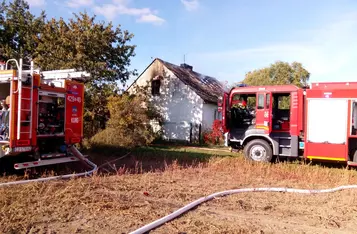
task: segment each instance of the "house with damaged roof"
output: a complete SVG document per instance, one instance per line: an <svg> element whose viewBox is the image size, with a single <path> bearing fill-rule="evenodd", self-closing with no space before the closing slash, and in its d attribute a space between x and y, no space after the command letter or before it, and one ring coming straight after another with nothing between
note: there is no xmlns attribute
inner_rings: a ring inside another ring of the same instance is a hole
<svg viewBox="0 0 357 234"><path fill-rule="evenodd" d="M158 109L161 113L164 119L163 123L160 127L154 123L152 124L160 129L164 140L175 141L197 142L204 131L209 130L212 126L214 120L220 118L217 105L218 97L222 96L224 91L223 85L215 78L201 74L195 71L193 67L187 64L176 65L165 61L156 57L152 62L138 77L129 87L127 91L132 94L136 93L136 87L144 88L150 94L150 100Z"/></svg>

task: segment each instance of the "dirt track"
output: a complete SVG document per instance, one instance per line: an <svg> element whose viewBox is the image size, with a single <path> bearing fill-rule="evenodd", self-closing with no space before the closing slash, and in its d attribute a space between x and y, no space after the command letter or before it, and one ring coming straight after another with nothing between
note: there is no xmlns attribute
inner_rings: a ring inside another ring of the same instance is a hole
<svg viewBox="0 0 357 234"><path fill-rule="evenodd" d="M246 163L242 158L219 158L184 169L178 164L169 164L163 172L136 174L128 174L106 177L98 176L66 182L60 181L43 184L24 185L7 189L0 189L0 232L9 233L127 233L168 214L199 197L222 190L246 187L261 186L308 188L325 188L346 184L357 183L357 172L340 169L331 169L313 166L286 164L267 165ZM357 225L357 191L350 190L331 194L315 195L272 193L256 193L233 195L211 201L152 232L153 233L356 233Z"/></svg>

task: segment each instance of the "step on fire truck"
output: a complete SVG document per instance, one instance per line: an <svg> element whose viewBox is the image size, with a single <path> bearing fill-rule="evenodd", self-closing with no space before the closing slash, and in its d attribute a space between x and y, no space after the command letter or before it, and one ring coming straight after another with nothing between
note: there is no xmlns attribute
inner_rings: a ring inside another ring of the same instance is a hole
<svg viewBox="0 0 357 234"><path fill-rule="evenodd" d="M18 60L11 59L1 66L0 75L0 97L2 101L2 107L0 121L0 158L5 157L10 157L29 156L33 159L26 162L16 163L14 169L24 169L34 167L77 161L79 160L71 150L73 145L81 142L83 135L83 123L84 89L83 78L88 77L90 74L83 72L77 72L73 69L65 70L43 71L35 70L32 61L29 70L23 70L22 59ZM8 70L9 64L16 64L16 69Z"/></svg>
<svg viewBox="0 0 357 234"><path fill-rule="evenodd" d="M236 149L243 149L244 156L251 160L269 162L275 157L302 158L312 160L341 162L353 166L357 166L357 82L324 82L320 83L313 83L308 87L300 88L293 85L259 86L249 86L243 85L232 89L220 98L218 104L219 110L222 114L222 123L226 138L226 145Z"/></svg>

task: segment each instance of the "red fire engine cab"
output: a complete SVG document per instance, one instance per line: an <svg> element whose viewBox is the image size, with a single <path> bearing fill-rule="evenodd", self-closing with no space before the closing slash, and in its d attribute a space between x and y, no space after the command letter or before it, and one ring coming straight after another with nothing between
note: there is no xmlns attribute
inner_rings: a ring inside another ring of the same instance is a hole
<svg viewBox="0 0 357 234"><path fill-rule="evenodd" d="M69 147L82 141L83 133L84 84L80 80L90 75L84 72L77 72L73 70L39 71L34 69L32 62L29 70L23 70L22 60L18 60L11 59L3 66L3 70L0 70L0 97L3 101L1 106L0 115L0 158L4 157L31 156L33 160L19 162L14 165L14 169L22 169L46 165L78 161L78 159L69 153ZM10 64L16 64L15 69L11 70L6 70Z"/></svg>
<svg viewBox="0 0 357 234"><path fill-rule="evenodd" d="M222 123L226 138L226 145L236 149L243 149L245 157L251 160L269 162L276 156L280 157L303 158L313 160L344 162L352 166L357 166L357 82L323 82L321 83L312 83L310 87L302 88L292 85L254 86L237 87L224 94L218 103L219 109L222 113Z"/></svg>

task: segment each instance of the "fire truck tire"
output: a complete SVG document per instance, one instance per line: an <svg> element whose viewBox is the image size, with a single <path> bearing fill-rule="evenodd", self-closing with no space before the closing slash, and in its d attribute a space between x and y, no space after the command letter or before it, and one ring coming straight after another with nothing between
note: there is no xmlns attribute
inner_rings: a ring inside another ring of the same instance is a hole
<svg viewBox="0 0 357 234"><path fill-rule="evenodd" d="M264 162L271 162L271 161L273 157L273 152L272 148L268 142L262 139L256 139L249 141L244 147L244 155L248 160Z"/></svg>

